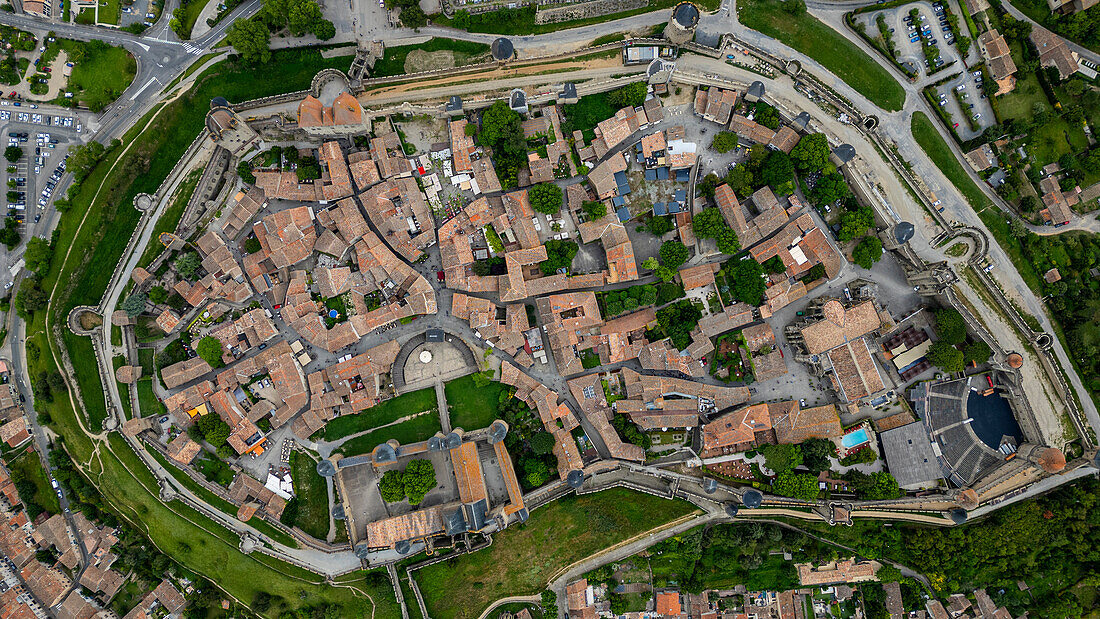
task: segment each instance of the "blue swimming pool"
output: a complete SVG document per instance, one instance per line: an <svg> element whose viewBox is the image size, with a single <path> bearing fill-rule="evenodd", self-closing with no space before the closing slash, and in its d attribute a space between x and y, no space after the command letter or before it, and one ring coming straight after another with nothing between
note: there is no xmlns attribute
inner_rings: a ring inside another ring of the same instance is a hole
<svg viewBox="0 0 1100 619"><path fill-rule="evenodd" d="M861 426L858 430L849 433L842 436L841 440L842 446L846 449L851 449L869 442L869 438L866 429Z"/></svg>

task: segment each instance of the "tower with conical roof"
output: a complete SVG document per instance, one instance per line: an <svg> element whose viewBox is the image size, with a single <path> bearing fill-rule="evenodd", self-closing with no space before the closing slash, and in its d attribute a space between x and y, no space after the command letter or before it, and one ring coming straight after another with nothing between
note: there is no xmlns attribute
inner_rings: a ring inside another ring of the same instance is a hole
<svg viewBox="0 0 1100 619"><path fill-rule="evenodd" d="M669 41L677 45L681 45L693 40L700 15L698 8L690 2L681 2L674 7L669 21L664 32Z"/></svg>

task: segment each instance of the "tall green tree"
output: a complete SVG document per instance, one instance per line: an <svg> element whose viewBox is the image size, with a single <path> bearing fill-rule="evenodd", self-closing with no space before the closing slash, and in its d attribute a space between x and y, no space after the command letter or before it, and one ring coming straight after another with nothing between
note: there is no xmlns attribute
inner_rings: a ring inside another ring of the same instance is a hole
<svg viewBox="0 0 1100 619"><path fill-rule="evenodd" d="M270 32L264 24L254 19L237 19L232 23L227 32L226 40L246 62L253 64L265 64L271 61L271 53L269 48Z"/></svg>

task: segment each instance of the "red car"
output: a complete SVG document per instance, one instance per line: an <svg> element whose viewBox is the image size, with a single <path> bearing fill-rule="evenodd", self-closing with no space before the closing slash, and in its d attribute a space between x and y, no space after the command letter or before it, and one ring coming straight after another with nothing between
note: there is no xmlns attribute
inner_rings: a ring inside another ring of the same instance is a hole
<svg viewBox="0 0 1100 619"><path fill-rule="evenodd" d="M442 271L437 271L437 278L440 283L443 283L445 280L445 272L441 270Z"/></svg>

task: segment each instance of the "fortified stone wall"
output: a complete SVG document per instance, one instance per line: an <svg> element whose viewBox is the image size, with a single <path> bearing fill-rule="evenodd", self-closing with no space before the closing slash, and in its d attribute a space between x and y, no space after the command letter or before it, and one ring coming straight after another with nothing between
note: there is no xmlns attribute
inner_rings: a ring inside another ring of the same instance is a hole
<svg viewBox="0 0 1100 619"><path fill-rule="evenodd" d="M625 11L643 8L648 5L648 0L589 0L591 1L546 8L539 7L536 11L535 20L537 24L555 23L580 19L585 19Z"/></svg>

